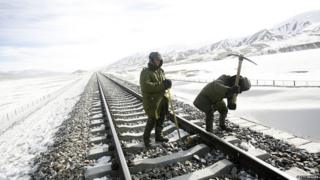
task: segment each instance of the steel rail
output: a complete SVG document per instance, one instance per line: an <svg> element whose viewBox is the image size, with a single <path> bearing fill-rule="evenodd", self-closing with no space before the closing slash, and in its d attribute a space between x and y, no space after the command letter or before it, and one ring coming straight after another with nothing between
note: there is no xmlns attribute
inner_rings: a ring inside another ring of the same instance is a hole
<svg viewBox="0 0 320 180"><path fill-rule="evenodd" d="M130 180L131 180L131 175L122 149L113 121L108 104L105 97L101 83L97 74L97 80L99 88L99 90L101 98L104 108L106 114L105 114L111 130L112 136L112 140L114 144L116 151L116 159L117 159L121 169L122 175L121 179Z"/></svg>
<svg viewBox="0 0 320 180"><path fill-rule="evenodd" d="M259 178L264 177L262 178L269 179L297 179L291 176L286 173L278 169L258 158L247 153L243 150L235 146L228 142L224 141L217 136L211 133L209 133L202 128L190 122L184 118L176 115L178 121L179 127L185 130L191 134L198 134L204 142L211 146L216 147L226 153L240 164L247 168L252 170L259 175ZM139 99L142 100L142 96L131 89L122 85L106 75L102 74L107 78L125 90ZM170 113L170 119L173 120L173 115L174 114Z"/></svg>

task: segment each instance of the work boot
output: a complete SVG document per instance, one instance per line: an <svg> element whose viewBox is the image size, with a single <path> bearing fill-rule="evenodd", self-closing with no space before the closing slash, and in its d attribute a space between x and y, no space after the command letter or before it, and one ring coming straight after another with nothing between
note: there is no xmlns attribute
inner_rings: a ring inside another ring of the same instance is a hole
<svg viewBox="0 0 320 180"><path fill-rule="evenodd" d="M220 114L219 121L219 127L223 130L227 131L231 131L232 130L225 125L225 120L227 116L227 114Z"/></svg>
<svg viewBox="0 0 320 180"><path fill-rule="evenodd" d="M165 120L165 114L166 114L163 108L162 111L161 111L159 119L156 120L155 129L155 141L158 142L168 142L169 140L169 139L164 137L162 133L164 120Z"/></svg>
<svg viewBox="0 0 320 180"><path fill-rule="evenodd" d="M206 119L205 117L206 127L206 131L211 132L212 134L213 130L213 120L214 116L212 111L210 111L206 113Z"/></svg>
<svg viewBox="0 0 320 180"><path fill-rule="evenodd" d="M160 133L156 131L156 135L155 140L157 142L168 142L169 140L169 139L163 136L161 132Z"/></svg>
<svg viewBox="0 0 320 180"><path fill-rule="evenodd" d="M146 147L150 147L151 146L150 143L150 138L151 132L155 124L155 121L157 121L153 118L148 118L145 128L143 136L144 143Z"/></svg>

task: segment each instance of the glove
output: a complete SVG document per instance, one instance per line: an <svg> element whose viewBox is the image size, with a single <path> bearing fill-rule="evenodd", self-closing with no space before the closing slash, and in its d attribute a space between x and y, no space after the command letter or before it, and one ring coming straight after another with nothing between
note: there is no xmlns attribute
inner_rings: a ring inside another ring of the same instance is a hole
<svg viewBox="0 0 320 180"><path fill-rule="evenodd" d="M232 99L234 98L230 97L228 98L227 99L227 105L228 109L233 110L235 110L237 105L235 104L237 103L232 102Z"/></svg>
<svg viewBox="0 0 320 180"><path fill-rule="evenodd" d="M236 104L234 103L228 103L227 107L229 108L227 109L234 110L236 109Z"/></svg>
<svg viewBox="0 0 320 180"><path fill-rule="evenodd" d="M236 94L240 93L240 87L237 85L235 85L231 87L227 92L226 96L229 97L234 96L232 95Z"/></svg>
<svg viewBox="0 0 320 180"><path fill-rule="evenodd" d="M165 79L163 82L164 88L166 89L170 89L172 86L172 81L168 79Z"/></svg>

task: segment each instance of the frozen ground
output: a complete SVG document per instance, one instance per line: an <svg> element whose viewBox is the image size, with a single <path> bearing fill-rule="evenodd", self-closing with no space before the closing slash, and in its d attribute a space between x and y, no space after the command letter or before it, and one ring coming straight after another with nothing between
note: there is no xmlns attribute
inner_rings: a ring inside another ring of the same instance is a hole
<svg viewBox="0 0 320 180"><path fill-rule="evenodd" d="M32 159L41 152L45 151L47 146L52 143L54 133L58 130L59 126L68 116L74 105L79 99L82 92L89 79L90 74L83 75L78 75L44 78L40 78L24 80L14 80L1 83L2 86L6 85L8 89L4 92L8 96L16 94L20 94L16 98L4 97L1 96L1 104L3 104L3 97L7 104L5 108L3 106L1 113L6 112L7 109L14 109L22 104L27 104L34 99L37 99L52 93L56 91L54 98L39 107L25 118L20 120L0 135L0 151L1 155L0 162L0 179L30 179L29 174L31 170ZM4 89L0 88L2 92Z"/></svg>
<svg viewBox="0 0 320 180"><path fill-rule="evenodd" d="M0 84L0 124L1 122L0 130L0 134L1 134L14 125L26 117L31 113L44 105L49 102L64 91L81 79L82 77L78 75L65 75L62 76L35 78L12 80L2 80Z"/></svg>
<svg viewBox="0 0 320 180"><path fill-rule="evenodd" d="M301 88L267 87L253 87L250 91L240 94L238 100L238 107L236 111L229 112L236 115L277 129L286 131L298 136L320 142L319 120L320 114L320 88ZM244 61L243 64L242 74L252 80L288 80L311 81L320 81L320 49L297 51L295 52L261 56L253 56L249 58L256 62L258 66L252 64ZM218 77L222 74L235 74L237 66L237 59L229 58L224 60L218 61L197 62L190 64L176 63L166 64L163 66L168 78L175 79L188 79L209 81ZM191 104L196 96L206 83L196 83L175 81L172 90L175 97L188 103ZM138 84L139 76L141 69L134 71L129 71L120 73L114 72L116 76L119 76Z"/></svg>

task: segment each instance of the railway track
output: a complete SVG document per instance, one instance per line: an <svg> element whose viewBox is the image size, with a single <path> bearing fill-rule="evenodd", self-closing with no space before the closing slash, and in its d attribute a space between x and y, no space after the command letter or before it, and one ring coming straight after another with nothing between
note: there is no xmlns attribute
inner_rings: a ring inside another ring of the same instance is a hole
<svg viewBox="0 0 320 180"><path fill-rule="evenodd" d="M160 143L152 142L152 148L145 148L143 144L142 137L143 132L147 119L142 106L141 96L130 89L122 86L118 83L101 74L97 74L98 91L92 101L90 131L92 136L90 140L91 148L88 154L88 159L98 162L104 162L104 164L86 170L86 179L92 179L104 176L111 179L196 179L222 178L269 179L291 179L291 176L265 162L268 157L264 153L259 151L251 152L246 151L236 146L241 143L237 139L230 137L225 137L222 139L211 133L206 132L201 126L201 122L193 120L188 120L182 117L177 116L178 123L180 128L181 140L179 140L178 134L175 126L172 120L172 114L169 115L163 131L164 135L169 138L169 143ZM153 130L151 137L155 136Z"/></svg>

